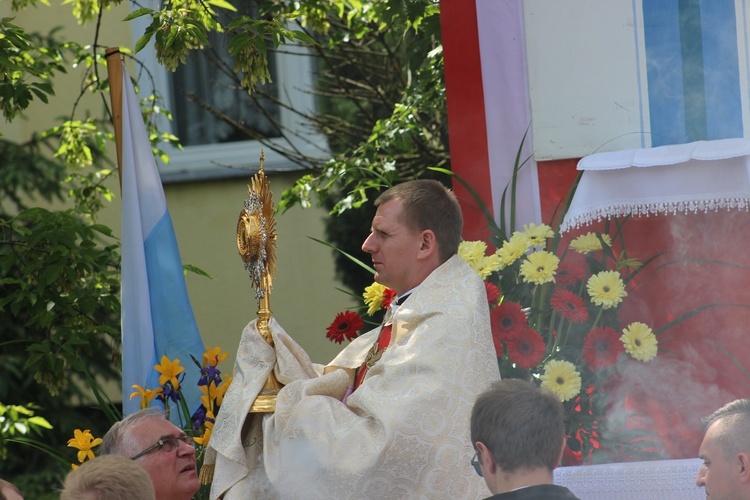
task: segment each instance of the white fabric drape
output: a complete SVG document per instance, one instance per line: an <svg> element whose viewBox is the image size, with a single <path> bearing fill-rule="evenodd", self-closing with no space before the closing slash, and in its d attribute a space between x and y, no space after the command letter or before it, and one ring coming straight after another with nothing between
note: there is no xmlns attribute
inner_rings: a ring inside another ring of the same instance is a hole
<svg viewBox="0 0 750 500"><path fill-rule="evenodd" d="M729 209L747 210L750 205L750 141L743 139L727 139L712 141L701 141L684 144L595 154L584 158L579 162L578 169L584 171L570 207L561 226L562 232L589 224L607 217L631 215L638 216Z"/></svg>
<svg viewBox="0 0 750 500"><path fill-rule="evenodd" d="M340 369L322 376L322 371L273 319L270 324L276 352L259 336L254 321L245 328L237 355L233 384L229 387L216 422L206 462L217 461L211 499L226 492L225 500L252 498L436 498L484 498L490 493L469 464L474 451L469 438L469 418L475 398L500 376L492 340L486 294L482 280L458 255L453 257L430 275L387 320L392 324L392 341L380 360L368 372L361 386L349 396L345 405L341 400L350 384L347 374ZM272 368L283 387L278 395L275 414L263 417L262 432L256 416L251 416L251 431L243 433L247 412ZM379 327L353 341L330 365L348 368L359 367L379 333Z"/></svg>

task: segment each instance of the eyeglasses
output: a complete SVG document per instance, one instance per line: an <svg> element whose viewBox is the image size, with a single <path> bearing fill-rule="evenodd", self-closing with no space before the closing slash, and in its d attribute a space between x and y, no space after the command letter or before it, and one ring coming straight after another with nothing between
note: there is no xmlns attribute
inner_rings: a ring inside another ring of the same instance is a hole
<svg viewBox="0 0 750 500"><path fill-rule="evenodd" d="M167 435L161 437L158 441L144 450L131 457L131 461L143 456L155 450L162 450L166 452L170 452L179 447L179 443L181 442L189 446L193 446L193 440L191 436L185 435L177 436L171 435Z"/></svg>
<svg viewBox="0 0 750 500"><path fill-rule="evenodd" d="M476 473L481 477L483 477L483 475L480 464L478 460L478 451L477 451L472 459L470 463L473 467Z"/></svg>

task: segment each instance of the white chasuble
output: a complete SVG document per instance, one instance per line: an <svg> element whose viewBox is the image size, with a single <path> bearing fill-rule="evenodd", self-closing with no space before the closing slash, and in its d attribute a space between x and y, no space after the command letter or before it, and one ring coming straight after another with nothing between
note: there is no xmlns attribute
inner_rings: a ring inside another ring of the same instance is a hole
<svg viewBox="0 0 750 500"><path fill-rule="evenodd" d="M275 351L259 336L254 320L244 329L237 355L233 380L217 417L205 463L216 463L211 499L224 495L226 500L255 498L388 499L394 498L475 499L490 496L485 484L469 464L474 452L469 435L471 409L478 394L500 377L490 329L489 312L483 280L459 257L455 255L426 278L387 321L393 324L391 342L381 357L367 373L361 385L342 403L350 381L343 369L322 375L322 366L311 363L309 358L272 317L269 325L275 345ZM380 327L355 339L330 363L334 366L358 369L379 333ZM248 410L272 369L282 385L274 414L248 414Z"/></svg>

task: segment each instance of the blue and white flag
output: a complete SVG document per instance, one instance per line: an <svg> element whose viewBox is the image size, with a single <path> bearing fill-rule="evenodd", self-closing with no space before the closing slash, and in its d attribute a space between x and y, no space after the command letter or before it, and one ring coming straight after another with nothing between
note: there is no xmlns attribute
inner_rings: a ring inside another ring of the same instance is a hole
<svg viewBox="0 0 750 500"><path fill-rule="evenodd" d="M139 398L129 399L134 384L151 389L159 387L159 374L154 368L164 354L172 360L179 359L187 374L180 384L189 409L193 413L200 404L200 392L197 385L200 374L190 355L201 361L204 348L188 296L182 264L174 229L137 97L123 62L122 145L122 297L123 409L125 416L139 409Z"/></svg>

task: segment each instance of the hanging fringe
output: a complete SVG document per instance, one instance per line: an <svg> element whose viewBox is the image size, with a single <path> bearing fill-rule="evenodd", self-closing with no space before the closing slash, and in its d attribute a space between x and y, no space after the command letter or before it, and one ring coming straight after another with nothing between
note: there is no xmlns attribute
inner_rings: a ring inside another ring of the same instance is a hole
<svg viewBox="0 0 750 500"><path fill-rule="evenodd" d="M205 485L211 484L214 476L215 464L203 464L200 470L199 477L200 484Z"/></svg>

